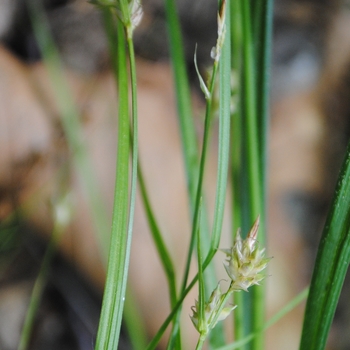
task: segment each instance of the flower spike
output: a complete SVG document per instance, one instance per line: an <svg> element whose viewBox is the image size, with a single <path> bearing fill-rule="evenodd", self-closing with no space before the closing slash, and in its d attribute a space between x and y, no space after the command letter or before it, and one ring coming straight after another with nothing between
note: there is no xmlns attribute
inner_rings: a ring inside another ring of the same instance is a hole
<svg viewBox="0 0 350 350"><path fill-rule="evenodd" d="M222 294L219 283L212 293L209 299L205 304L204 315L200 315L199 304L197 300L195 302L195 306L190 307L194 315L190 316L192 322L197 330L201 335L205 335L212 329L216 326L217 322L224 320L228 316L232 310L236 308L236 305L232 306L224 307L227 298L226 293Z"/></svg>
<svg viewBox="0 0 350 350"><path fill-rule="evenodd" d="M271 258L264 258L265 249L259 249L256 238L258 233L260 217L258 217L252 227L246 239L242 241L240 230L238 230L236 236L233 247L230 249L221 250L227 255L227 265L224 265L227 273L231 280L231 284L230 288L235 291L243 290L247 291L250 286L259 284L266 276L260 272L264 269Z"/></svg>

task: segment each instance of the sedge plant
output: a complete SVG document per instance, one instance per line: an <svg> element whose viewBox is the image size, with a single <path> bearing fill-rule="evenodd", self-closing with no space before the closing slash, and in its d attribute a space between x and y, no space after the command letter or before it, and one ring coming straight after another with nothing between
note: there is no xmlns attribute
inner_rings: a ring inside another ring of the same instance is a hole
<svg viewBox="0 0 350 350"><path fill-rule="evenodd" d="M191 310L183 310L183 301L191 289L198 283L198 298L192 309L191 321L199 334L196 349L201 349L206 341L210 349L242 349L261 350L265 348L264 331L304 299L308 298L299 350L324 349L337 302L350 260L350 184L350 147L345 161L320 245L310 289L306 289L268 321L265 317L264 270L269 260L264 256L266 240L266 175L269 103L269 74L272 28L273 1L218 0L218 39L212 51L213 64L209 77L202 76L194 58L199 81L206 103L202 139L197 139L192 114L190 86L184 56L180 23L175 0L165 0L171 61L173 67L179 126L187 183L189 210L193 224L188 235L187 259L180 287L176 283L176 276L182 271L176 271L157 221L157 214L151 204L138 155L138 126L136 70L133 33L142 16L142 4L136 0L92 0L101 9L105 22L118 94L118 140L115 200L108 257L107 276L95 350L113 350L118 348L123 312L131 329L129 333L137 349L155 349L171 324L167 349L185 349L181 336L181 314ZM147 346L144 339L136 339L145 330L135 331L135 327L145 327L134 308L124 308L130 255L137 182L139 186L150 230L167 278L171 311ZM62 111L68 139L84 182L91 185L87 162L78 137L80 132L71 102L67 105L62 82L52 66L48 65L53 79L59 82ZM227 289L222 289L223 281L218 281L213 267L213 258L219 250L229 175L232 180L232 247L221 251L226 255L225 269L229 280ZM210 136L218 122L218 157L215 204L212 223L205 201L204 182ZM229 344L221 322L232 314L234 319L234 342ZM37 20L35 29L48 58L54 51L45 37ZM102 223L101 207L95 204L93 208L100 231L105 231L106 222ZM197 259L198 273L191 279L188 271L193 258ZM87 186L90 190L90 197L99 197ZM239 227L248 235L242 238ZM107 255L104 247L101 254ZM27 340L30 331L25 331Z"/></svg>
<svg viewBox="0 0 350 350"><path fill-rule="evenodd" d="M214 326L229 314L236 306L226 304L236 289L237 276L233 266L239 266L235 257L244 258L244 254L236 252L234 248L225 251L228 258L226 269L231 280L230 287L223 293L219 283L208 298L206 297L204 272L210 264L219 247L222 224L223 210L227 188L227 175L230 162L234 181L233 186L233 232L242 225L244 233L258 215L260 219L260 230L257 236L256 223L245 240L235 235L233 247L241 246L258 256L257 269L250 267L249 271L255 271L257 275L251 278L251 284L256 284L262 280L260 270L266 266L267 259L262 256L263 249L259 249L251 244L253 238L263 247L265 242L266 202L266 159L268 120L269 70L271 47L273 2L268 0L257 3L242 0L237 2L219 1L218 8L218 42L212 53L214 61L209 83L200 75L195 61L201 88L207 103L202 146L199 153L197 149L197 140L192 120L190 92L184 58L181 34L176 4L173 0L166 0L165 4L168 26L170 50L173 69L180 128L191 209L193 220L189 240L188 257L182 285L178 293L175 289L173 265L156 222L156 216L147 199L147 190L140 170L141 188L151 230L168 278L171 303L171 312L146 348L154 350L171 322L173 326L167 349L181 349L180 316L183 300L195 284L199 281L199 297L193 308L192 322L200 334L197 348L201 348L208 335L210 347L220 349L230 349L241 348L248 344L251 349L264 349L264 330L292 308L307 297L308 288L301 293L269 321L265 321L264 286L254 286L248 300L240 297L243 293L235 293L235 299L238 306L234 313L241 309L235 318L235 343L225 345L225 338L221 331L214 333ZM202 225L206 222L206 211L202 183L205 172L205 164L208 136L211 129L213 94L217 70L219 74L219 142L217 192L213 226L208 245L202 243L209 238L201 234L208 229ZM188 281L189 264L193 256L196 239L197 247L198 273L192 280ZM118 8L118 1L106 2L109 8ZM233 88L231 80L232 71L238 83ZM240 288L245 291L248 287L243 283ZM347 231L347 225L343 230L344 235Z"/></svg>

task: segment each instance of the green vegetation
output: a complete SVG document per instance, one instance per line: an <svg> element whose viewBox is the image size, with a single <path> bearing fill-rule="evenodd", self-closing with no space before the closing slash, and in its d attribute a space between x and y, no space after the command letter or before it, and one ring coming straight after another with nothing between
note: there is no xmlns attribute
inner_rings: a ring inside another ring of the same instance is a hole
<svg viewBox="0 0 350 350"><path fill-rule="evenodd" d="M33 8L33 22L43 55L57 94L65 131L72 153L72 161L79 170L87 191L100 242L102 256L108 261L106 282L95 350L114 350L118 348L120 330L123 316L135 205L136 187L138 183L150 230L167 278L171 311L155 336L147 345L144 337L135 339L146 332L131 305L125 309L125 319L135 348L155 349L168 327L172 327L167 349L182 349L180 318L183 300L197 282L199 287L198 300L193 302L191 319L199 334L197 350L207 341L211 349L242 349L261 350L265 348L264 332L270 326L308 296L300 346L300 350L320 350L325 348L329 330L350 259L350 147L340 176L334 199L321 240L309 294L306 289L270 320L266 321L264 270L269 259L264 257L264 247L266 240L266 154L268 138L269 94L269 74L272 28L273 4L271 0L255 1L218 1L218 36L216 45L212 52L213 64L209 77L202 77L195 62L200 83L206 102L203 129L203 139L198 140L193 121L189 82L184 57L180 25L174 0L165 0L171 58L176 95L178 118L186 175L189 206L192 217L192 227L188 238L186 266L181 275L182 284L177 287L176 276L180 272L176 270L149 199L148 191L138 159L138 141L136 67L132 32L143 14L141 4L135 0L93 0L103 12L118 93L118 141L115 197L110 244L106 242L108 224L95 184L85 150L80 140L80 128L76 112L61 74L59 59L45 26L45 21L39 8ZM224 293L211 265L214 256L219 248L229 177L232 181L232 247L224 251L227 257L226 270L230 280ZM203 188L210 135L214 132L213 125L218 122L218 157L215 207L211 226ZM25 325L20 349L25 349L52 253L60 226L55 231L34 290L31 305ZM234 343L228 344L223 327L218 323L231 315L234 317ZM194 279L189 280L190 262L197 258L198 272ZM237 87L231 84L232 73L237 77ZM238 227L248 236L242 239ZM229 305L233 294L235 305ZM251 293L244 293L250 286ZM214 115L218 111L218 120Z"/></svg>

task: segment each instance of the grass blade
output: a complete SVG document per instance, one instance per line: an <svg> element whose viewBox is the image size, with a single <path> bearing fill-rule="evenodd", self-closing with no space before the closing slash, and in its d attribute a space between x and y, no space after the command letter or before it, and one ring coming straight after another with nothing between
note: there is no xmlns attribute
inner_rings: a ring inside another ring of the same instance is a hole
<svg viewBox="0 0 350 350"><path fill-rule="evenodd" d="M215 210L211 238L211 249L216 251L219 247L222 229L224 214L227 189L228 174L230 147L230 133L231 111L231 31L230 10L231 2L229 1L222 1L220 9L220 15L224 16L225 26L225 36L221 50L221 54L219 64L219 124L218 167L216 187ZM221 323L212 330L210 338L210 345L216 347L224 344L225 340L224 329Z"/></svg>
<svg viewBox="0 0 350 350"><path fill-rule="evenodd" d="M243 165L248 183L249 204L249 221L254 221L257 216L261 216L262 222L258 238L261 245L265 245L265 202L266 142L268 111L269 61L270 57L272 18L272 2L268 0L254 5L248 1L241 1L243 48L243 93L244 137L245 152L246 161ZM251 323L251 329L254 333L263 326L265 318L265 288L261 286L252 288L251 300L252 304ZM264 338L262 333L253 339L252 348L256 350L264 348ZM253 5L253 17L251 10Z"/></svg>
<svg viewBox="0 0 350 350"><path fill-rule="evenodd" d="M169 39L170 53L172 60L173 73L175 85L177 106L181 137L182 141L185 165L188 189L191 201L192 206L196 195L198 172L198 159L197 140L192 110L192 105L189 82L187 73L181 32L176 5L174 0L165 0L165 5Z"/></svg>
<svg viewBox="0 0 350 350"><path fill-rule="evenodd" d="M242 166L242 108L241 104L242 98L241 84L242 56L242 26L241 5L240 1L234 1L231 5L231 38L232 56L231 60L233 73L236 80L236 85L233 90L234 108L232 115L231 132L231 162L232 196L232 210L231 214L232 230L232 238L234 239L237 231L242 225L241 199L242 193L242 187L240 182L240 178ZM234 297L234 301L237 306L233 314L234 320L234 336L236 340L242 339L245 334L244 320L245 316L245 311L247 308L244 304L244 293L235 293Z"/></svg>
<svg viewBox="0 0 350 350"><path fill-rule="evenodd" d="M243 97L243 103L242 107L245 120L244 125L244 136L245 147L247 154L247 176L249 184L249 193L250 201L249 205L251 222L253 222L261 212L261 173L259 155L259 137L257 119L256 79L253 42L251 28L250 10L248 1L242 0L241 4L242 16L243 38ZM259 234L259 239L262 245L265 243Z"/></svg>
<svg viewBox="0 0 350 350"><path fill-rule="evenodd" d="M229 162L230 144L230 125L231 115L230 111L231 101L231 48L230 9L230 0L226 1L223 1L221 11L226 11L225 20L225 35L219 65L219 87L220 91L219 104L219 139L218 162L218 168L216 194L214 218L211 240L211 247L216 250L219 246L224 213L224 209L227 189L228 166ZM222 8L226 6L226 10Z"/></svg>
<svg viewBox="0 0 350 350"><path fill-rule="evenodd" d="M135 58L132 36L135 23L132 22L132 18L137 21L138 7L130 9L126 0L122 0L115 5L120 5L120 19L115 17L117 33L117 50L111 50L112 55L117 53L117 80L119 95L119 114L116 182L115 191L110 249L106 281L100 320L95 349L114 349L118 347L120 330L122 321L130 255L136 194L138 159L138 131L137 90ZM130 127L129 114L128 69L127 64L126 41L128 48L130 67L131 91L131 111L132 127ZM132 140L132 166L130 186L130 203L129 199L129 170L130 140ZM136 11L132 14L128 11Z"/></svg>
<svg viewBox="0 0 350 350"><path fill-rule="evenodd" d="M260 2L260 9L257 13L261 19L258 22L260 25L255 35L256 58L257 74L257 110L259 113L258 123L259 135L259 141L260 159L261 173L263 205L262 210L266 208L265 202L266 196L266 174L267 156L269 115L270 80L272 43L273 11L273 0L264 0ZM267 215L262 212L261 215L265 217Z"/></svg>
<svg viewBox="0 0 350 350"><path fill-rule="evenodd" d="M267 159L269 112L270 73L272 38L273 14L273 0L264 0L258 3L259 5L255 10L255 25L257 29L254 34L256 58L256 79L257 93L256 95L258 140L259 144L258 148L259 152L260 178L261 204L260 214L263 219L261 227L260 243L266 242L266 195ZM254 286L253 293L254 304L253 309L253 329L258 329L265 323L265 291L264 284L258 288ZM264 340L263 335L254 339L253 346L254 349L264 349Z"/></svg>
<svg viewBox="0 0 350 350"><path fill-rule="evenodd" d="M173 308L176 303L176 282L175 271L173 263L165 243L150 202L142 171L140 164L138 168L139 170L138 177L140 188L141 195L148 223L152 236L155 245L167 278L169 288L170 298L170 303Z"/></svg>
<svg viewBox="0 0 350 350"><path fill-rule="evenodd" d="M339 176L334 199L327 218L318 250L315 266L310 287L310 291L306 307L300 347L300 350L321 350L325 348L328 335L344 280L350 261L350 155L350 145L349 143L345 160Z"/></svg>
<svg viewBox="0 0 350 350"><path fill-rule="evenodd" d="M117 164L115 192L115 200L114 204L110 248L106 281L99 326L95 348L96 350L109 349L116 349L118 346L120 329L121 325L126 287L126 272L128 264L129 253L128 248L128 228L129 188L129 167L130 145L130 134L128 96L128 80L126 56L126 48L124 34L124 28L121 22L117 19L118 51L118 66L119 112Z"/></svg>
<svg viewBox="0 0 350 350"><path fill-rule="evenodd" d="M125 323L133 350L144 350L147 345L147 336L144 322L142 322L141 311L139 307L138 301L135 297L133 293L132 287L127 286L126 295L124 309L124 315L123 322Z"/></svg>

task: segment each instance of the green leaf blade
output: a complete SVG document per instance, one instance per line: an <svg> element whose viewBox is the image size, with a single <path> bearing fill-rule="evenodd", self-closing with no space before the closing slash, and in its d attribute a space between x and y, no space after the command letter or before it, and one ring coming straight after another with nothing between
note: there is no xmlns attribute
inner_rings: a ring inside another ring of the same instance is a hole
<svg viewBox="0 0 350 350"><path fill-rule="evenodd" d="M318 251L310 288L310 292L306 307L302 334L300 346L300 350L321 350L325 348L327 339L341 290L350 261L350 155L350 146L349 144L346 158L339 178L335 195L323 232Z"/></svg>
<svg viewBox="0 0 350 350"><path fill-rule="evenodd" d="M118 44L118 76L119 98L119 115L118 138L117 163L115 193L109 257L106 282L99 326L95 348L96 350L109 349L116 349L118 345L123 312L126 286L126 269L130 252L127 248L128 235L129 203L129 166L130 144L130 130L128 96L128 80L124 31L122 24L118 20L117 24Z"/></svg>

